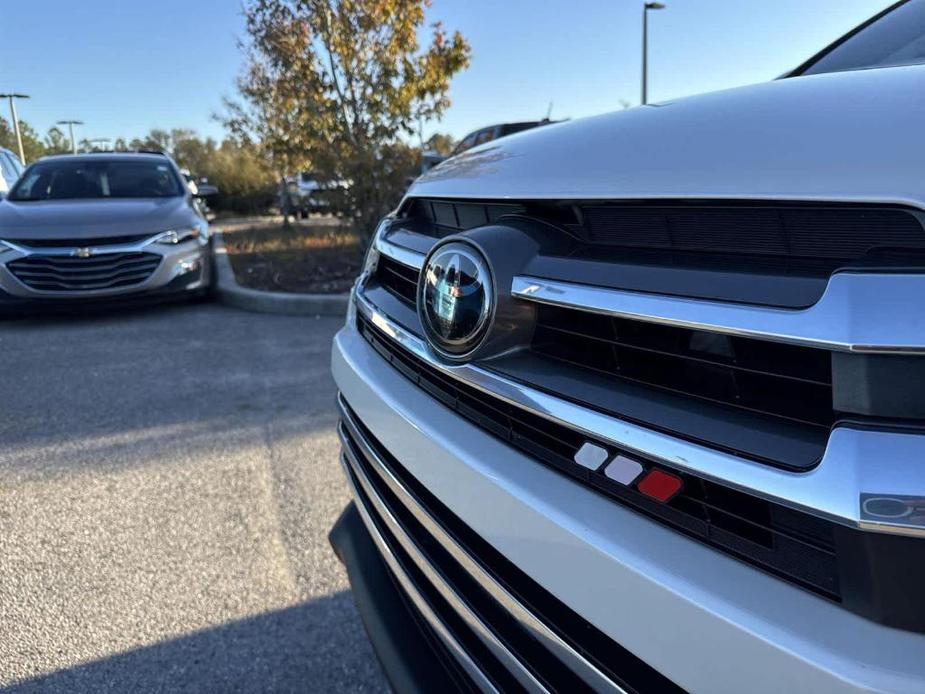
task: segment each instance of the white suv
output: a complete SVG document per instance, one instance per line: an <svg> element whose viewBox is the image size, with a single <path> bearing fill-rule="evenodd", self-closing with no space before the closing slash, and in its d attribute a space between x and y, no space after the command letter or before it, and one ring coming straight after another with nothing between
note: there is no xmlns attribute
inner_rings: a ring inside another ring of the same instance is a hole
<svg viewBox="0 0 925 694"><path fill-rule="evenodd" d="M925 692L925 136L925 0L910 0L875 18L782 80L532 130L473 149L436 167L416 182L397 211L381 223L333 351L333 372L340 391L343 464L355 498L331 534L383 667L397 691L864 692Z"/></svg>

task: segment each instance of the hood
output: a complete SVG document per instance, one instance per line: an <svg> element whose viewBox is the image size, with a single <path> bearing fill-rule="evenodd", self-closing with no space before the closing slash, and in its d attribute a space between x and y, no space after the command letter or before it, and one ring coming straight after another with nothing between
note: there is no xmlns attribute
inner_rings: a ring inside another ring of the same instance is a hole
<svg viewBox="0 0 925 694"><path fill-rule="evenodd" d="M899 202L925 207L925 65L797 77L641 107L527 131L472 149L431 169L410 188L409 196L464 198L583 198L588 199L721 198Z"/></svg>
<svg viewBox="0 0 925 694"><path fill-rule="evenodd" d="M27 240L34 239L45 240L95 238L153 233L195 223L198 219L183 197L170 198L87 200L56 200L21 202L5 200L0 204L0 238Z"/></svg>

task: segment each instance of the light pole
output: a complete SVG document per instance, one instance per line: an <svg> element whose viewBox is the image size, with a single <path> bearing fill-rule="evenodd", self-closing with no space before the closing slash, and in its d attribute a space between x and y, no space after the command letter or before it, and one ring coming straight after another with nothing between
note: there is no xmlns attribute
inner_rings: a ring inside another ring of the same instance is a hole
<svg viewBox="0 0 925 694"><path fill-rule="evenodd" d="M25 166L25 159L20 126L17 115L15 105L15 99L26 99L31 98L27 95L18 93L6 93L0 94L0 98L8 98L14 130L16 136L20 161Z"/></svg>
<svg viewBox="0 0 925 694"><path fill-rule="evenodd" d="M56 123L62 125L68 125L69 127L70 138L72 146L72 153L76 155L77 153L77 144L74 135L74 125L83 125L83 122L78 120L61 120Z"/></svg>
<svg viewBox="0 0 925 694"><path fill-rule="evenodd" d="M647 15L649 10L659 10L663 9L667 6L660 2L645 2L643 12L642 39L642 71L641 102L644 106L647 102L647 74L648 52L648 42Z"/></svg>

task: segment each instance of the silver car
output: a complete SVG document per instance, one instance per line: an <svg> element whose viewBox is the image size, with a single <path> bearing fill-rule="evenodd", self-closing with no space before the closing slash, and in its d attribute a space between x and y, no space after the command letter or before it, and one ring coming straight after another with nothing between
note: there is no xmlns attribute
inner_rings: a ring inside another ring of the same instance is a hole
<svg viewBox="0 0 925 694"><path fill-rule="evenodd" d="M0 308L53 302L108 301L129 298L207 294L212 284L211 239L207 221L202 217L174 162L167 155L151 153L111 153L46 157L27 168L0 205Z"/></svg>

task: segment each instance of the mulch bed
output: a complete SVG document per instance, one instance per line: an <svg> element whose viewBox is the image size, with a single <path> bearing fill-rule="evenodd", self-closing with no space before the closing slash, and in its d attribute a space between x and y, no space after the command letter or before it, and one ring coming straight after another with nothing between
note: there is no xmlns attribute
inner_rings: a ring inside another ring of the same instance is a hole
<svg viewBox="0 0 925 694"><path fill-rule="evenodd" d="M297 225L287 228L277 225L224 232L223 238L238 284L253 289L282 292L330 294L348 292L359 272L362 260L360 239L337 225Z"/></svg>

